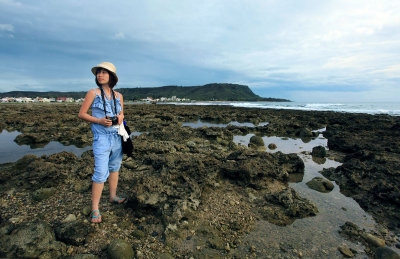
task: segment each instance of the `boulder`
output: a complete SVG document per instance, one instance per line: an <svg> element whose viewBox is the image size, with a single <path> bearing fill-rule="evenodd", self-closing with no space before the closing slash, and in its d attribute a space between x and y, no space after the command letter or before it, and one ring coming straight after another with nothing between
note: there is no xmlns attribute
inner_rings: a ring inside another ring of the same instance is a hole
<svg viewBox="0 0 400 259"><path fill-rule="evenodd" d="M63 242L56 241L54 232L48 224L44 222L38 221L28 223L18 226L10 233L0 237L0 256L4 256L8 258L59 258L66 255L66 246Z"/></svg>
<svg viewBox="0 0 400 259"><path fill-rule="evenodd" d="M250 144L254 145L258 147L260 146L264 146L264 142L262 138L263 137L257 136L252 136L250 139Z"/></svg>
<svg viewBox="0 0 400 259"><path fill-rule="evenodd" d="M271 142L268 146L269 149L271 150L275 150L277 148L276 144L272 143Z"/></svg>
<svg viewBox="0 0 400 259"><path fill-rule="evenodd" d="M317 147L313 147L312 151L312 155L313 157L324 158L326 155L326 151L325 147L321 146L315 146Z"/></svg>
<svg viewBox="0 0 400 259"><path fill-rule="evenodd" d="M278 193L270 194L266 195L264 200L258 202L259 210L265 219L270 222L277 225L284 226L293 223L295 219L308 217L310 216L314 216L318 213L318 209L313 203L306 199L299 196L292 188L288 188Z"/></svg>
<svg viewBox="0 0 400 259"><path fill-rule="evenodd" d="M109 257L112 259L132 259L134 256L134 251L131 245L127 242L123 240L117 239L111 242L107 249Z"/></svg>
<svg viewBox="0 0 400 259"><path fill-rule="evenodd" d="M334 184L329 181L321 177L316 177L306 183L308 187L312 189L323 193L327 193L333 190L334 188Z"/></svg>

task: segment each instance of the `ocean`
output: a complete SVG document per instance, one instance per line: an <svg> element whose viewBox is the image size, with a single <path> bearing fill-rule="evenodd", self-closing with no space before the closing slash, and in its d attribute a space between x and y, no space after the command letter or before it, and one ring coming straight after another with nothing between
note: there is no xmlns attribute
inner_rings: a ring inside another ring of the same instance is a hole
<svg viewBox="0 0 400 259"><path fill-rule="evenodd" d="M175 103L173 104L186 105L228 105L238 107L260 108L277 109L288 109L310 111L331 111L340 112L355 113L378 114L386 114L394 116L400 116L400 101L398 102L354 102L350 103L342 102L333 103L313 102L205 102L183 103Z"/></svg>

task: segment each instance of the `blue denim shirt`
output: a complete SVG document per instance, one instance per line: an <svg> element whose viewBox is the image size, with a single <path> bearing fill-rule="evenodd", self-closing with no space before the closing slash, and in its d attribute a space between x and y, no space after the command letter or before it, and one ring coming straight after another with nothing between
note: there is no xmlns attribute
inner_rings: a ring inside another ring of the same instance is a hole
<svg viewBox="0 0 400 259"><path fill-rule="evenodd" d="M93 116L97 118L101 118L105 117L103 102L101 94L100 95L96 89L96 95L91 106L92 110L92 116ZM112 97L110 99L106 97L105 100L106 112L107 116L112 117L118 115L121 111L122 109L121 104L120 97L119 93L117 93L116 104L117 110L117 114L114 113L114 101ZM118 127L113 126L107 127L104 126L93 122L91 127L94 136L98 134L117 134L118 132Z"/></svg>

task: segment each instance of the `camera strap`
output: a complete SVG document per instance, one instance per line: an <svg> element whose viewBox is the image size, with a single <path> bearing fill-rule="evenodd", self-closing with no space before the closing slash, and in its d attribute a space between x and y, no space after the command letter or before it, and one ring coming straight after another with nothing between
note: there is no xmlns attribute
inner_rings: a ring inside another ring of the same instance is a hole
<svg viewBox="0 0 400 259"><path fill-rule="evenodd" d="M101 91L102 98L103 104L105 115L107 117L106 109L105 100L105 95L104 91L102 87L99 87ZM115 112L115 116L117 115L117 111L116 102L114 91L111 89L110 88L113 99Z"/></svg>

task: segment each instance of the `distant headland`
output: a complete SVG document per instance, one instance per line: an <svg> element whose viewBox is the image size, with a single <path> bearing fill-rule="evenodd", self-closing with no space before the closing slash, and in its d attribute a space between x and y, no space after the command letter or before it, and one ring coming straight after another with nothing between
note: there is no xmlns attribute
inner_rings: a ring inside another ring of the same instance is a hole
<svg viewBox="0 0 400 259"><path fill-rule="evenodd" d="M124 95L124 100L142 100L148 98L156 99L173 97L193 101L254 101L277 102L291 102L290 100L279 98L267 98L261 97L253 93L251 89L246 85L223 83L213 83L200 86L169 86L140 88L118 88L117 91ZM55 92L15 91L0 93L0 97L12 97L16 98L21 97L35 98L39 96L43 98L56 98L63 97L77 99L84 98L86 92Z"/></svg>

